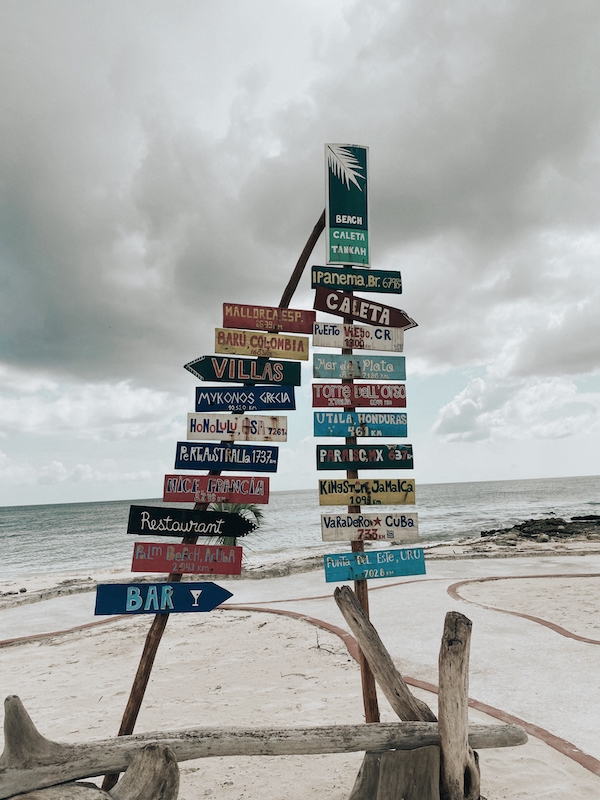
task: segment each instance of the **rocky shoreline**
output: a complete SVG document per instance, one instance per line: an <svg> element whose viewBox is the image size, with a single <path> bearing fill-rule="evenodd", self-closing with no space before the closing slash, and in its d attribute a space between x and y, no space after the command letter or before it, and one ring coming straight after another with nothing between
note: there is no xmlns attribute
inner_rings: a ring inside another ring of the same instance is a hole
<svg viewBox="0 0 600 800"><path fill-rule="evenodd" d="M600 541L600 515L573 516L569 521L559 517L554 517L539 519L530 519L508 528L481 531L481 536L487 539L493 538L496 542L503 541L508 544L512 542L516 543L521 539L540 543L569 541Z"/></svg>

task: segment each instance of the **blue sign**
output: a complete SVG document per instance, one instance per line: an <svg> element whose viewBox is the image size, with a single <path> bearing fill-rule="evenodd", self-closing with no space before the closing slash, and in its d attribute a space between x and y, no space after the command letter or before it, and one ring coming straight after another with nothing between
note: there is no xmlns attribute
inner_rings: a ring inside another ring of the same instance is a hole
<svg viewBox="0 0 600 800"><path fill-rule="evenodd" d="M327 582L335 582L426 574L423 548L403 548L401 549L379 549L366 552L351 552L324 556L325 578Z"/></svg>
<svg viewBox="0 0 600 800"><path fill-rule="evenodd" d="M221 387L196 387L196 411L229 411L235 413L241 413L249 411L266 411L295 410L295 403L294 386L284 386L270 385L268 386Z"/></svg>
<svg viewBox="0 0 600 800"><path fill-rule="evenodd" d="M313 377L318 378L356 379L375 380L402 380L406 379L405 356L385 356L379 355L365 356L313 353Z"/></svg>
<svg viewBox="0 0 600 800"><path fill-rule="evenodd" d="M346 437L356 436L369 437L380 437L391 436L401 438L407 436L407 416L405 412L394 413L373 411L355 412L340 410L314 412L314 436L319 437L335 436Z"/></svg>
<svg viewBox="0 0 600 800"><path fill-rule="evenodd" d="M213 471L233 470L267 472L276 472L278 463L278 447L269 445L251 445L235 443L203 443L177 442L175 469L202 470L206 469Z"/></svg>
<svg viewBox="0 0 600 800"><path fill-rule="evenodd" d="M120 584L101 584L97 586L95 615L178 613L209 612L231 597L232 593L213 582L203 582L193 583L142 583Z"/></svg>

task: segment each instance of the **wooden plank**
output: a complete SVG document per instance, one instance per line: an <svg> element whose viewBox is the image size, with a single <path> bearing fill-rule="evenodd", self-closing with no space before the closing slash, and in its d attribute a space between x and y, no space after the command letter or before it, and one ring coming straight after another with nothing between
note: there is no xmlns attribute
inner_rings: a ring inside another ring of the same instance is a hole
<svg viewBox="0 0 600 800"><path fill-rule="evenodd" d="M223 303L223 328L246 329L278 332L282 331L296 333L312 333L316 315L314 311L265 306L247 305L232 303Z"/></svg>
<svg viewBox="0 0 600 800"><path fill-rule="evenodd" d="M382 408L406 408L406 389L405 384L395 383L384 384L365 383L361 384L351 383L331 384L312 384L312 406L320 408L353 408L357 407Z"/></svg>
<svg viewBox="0 0 600 800"><path fill-rule="evenodd" d="M389 437L403 438L407 436L407 413L384 413L377 411L357 412L340 410L334 411L314 412L314 437L336 436L351 437Z"/></svg>
<svg viewBox="0 0 600 800"><path fill-rule="evenodd" d="M415 483L413 479L388 478L384 479L319 479L319 505L368 505L415 505Z"/></svg>
<svg viewBox="0 0 600 800"><path fill-rule="evenodd" d="M216 356L203 356L184 365L186 369L199 379L220 382L232 383L286 385L293 386L301 384L300 364L295 362L273 359L260 358L256 359L214 355Z"/></svg>
<svg viewBox="0 0 600 800"><path fill-rule="evenodd" d="M365 350L403 352L404 329L377 326L325 323L315 322L313 329L313 347L351 348Z"/></svg>
<svg viewBox="0 0 600 800"><path fill-rule="evenodd" d="M144 573L217 574L241 575L242 567L242 547L236 546L187 544L181 543L167 544L160 542L135 542L134 546L131 571Z"/></svg>
<svg viewBox="0 0 600 800"><path fill-rule="evenodd" d="M328 554L324 556L325 582L341 582L351 580L365 580L386 578L410 575L426 574L423 548L404 548L397 550L388 549L357 553L350 553Z"/></svg>
<svg viewBox="0 0 600 800"><path fill-rule="evenodd" d="M328 445L316 445L317 463L317 470L337 470L345 468L355 469L359 468L375 470L382 469L410 469L414 468L412 445L382 445L378 444L360 445Z"/></svg>
<svg viewBox="0 0 600 800"><path fill-rule="evenodd" d="M266 445L224 444L192 444L185 442L177 442L175 469L203 470L220 471L234 470L266 472L276 472L278 460L278 447Z"/></svg>
<svg viewBox="0 0 600 800"><path fill-rule="evenodd" d="M313 309L345 318L345 321L355 321L373 325L401 328L405 330L416 327L417 323L402 310L359 297L347 292L322 288L316 288Z"/></svg>
<svg viewBox="0 0 600 800"><path fill-rule="evenodd" d="M355 264L368 267L370 262L369 245L369 209L368 192L369 184L368 147L350 144L325 144L327 263Z"/></svg>
<svg viewBox="0 0 600 800"><path fill-rule="evenodd" d="M163 502L220 503L238 503L267 504L269 500L270 480L268 476L214 476L210 475L194 476L178 474L167 474L164 479Z"/></svg>
<svg viewBox="0 0 600 800"><path fill-rule="evenodd" d="M349 513L333 515L327 514L321 514L322 541L362 541L381 540L394 541L398 543L412 543L418 541L418 516L416 512L406 512L401 514Z"/></svg>
<svg viewBox="0 0 600 800"><path fill-rule="evenodd" d="M234 595L215 583L204 581L199 583L186 582L107 584L98 584L96 593L95 615L195 613L209 612Z"/></svg>
<svg viewBox="0 0 600 800"><path fill-rule="evenodd" d="M308 360L309 346L309 337L272 333L267 333L217 328L215 332L215 352L219 353L270 358L283 358L293 360Z"/></svg>
<svg viewBox="0 0 600 800"><path fill-rule="evenodd" d="M406 379L405 356L355 356L343 354L331 354L313 353L313 377L327 379L350 379L373 380L402 380Z"/></svg>
<svg viewBox="0 0 600 800"><path fill-rule="evenodd" d="M196 412L210 412L229 411L233 413L242 413L256 411L270 411L295 410L295 395L293 386L275 386L219 387L196 387L196 399L195 408Z"/></svg>
<svg viewBox="0 0 600 800"><path fill-rule="evenodd" d="M238 513L178 508L170 508L162 506L145 506L131 505L129 514L127 529L127 534L170 536L177 537L188 536L217 536L235 538L242 537L251 532L257 527L254 523Z"/></svg>
<svg viewBox="0 0 600 800"><path fill-rule="evenodd" d="M187 413L187 440L243 441L287 441L287 416L262 416L201 413Z"/></svg>
<svg viewBox="0 0 600 800"><path fill-rule="evenodd" d="M379 777L376 795L372 795L373 800L440 800L439 776L440 772L440 748L434 746L417 749L409 752L403 751L389 751L381 755L379 766Z"/></svg>
<svg viewBox="0 0 600 800"><path fill-rule="evenodd" d="M320 287L343 290L356 290L377 293L391 293L398 294L402 293L402 287L401 272L395 271L369 270L330 266L312 266L311 271L311 288L315 289Z"/></svg>

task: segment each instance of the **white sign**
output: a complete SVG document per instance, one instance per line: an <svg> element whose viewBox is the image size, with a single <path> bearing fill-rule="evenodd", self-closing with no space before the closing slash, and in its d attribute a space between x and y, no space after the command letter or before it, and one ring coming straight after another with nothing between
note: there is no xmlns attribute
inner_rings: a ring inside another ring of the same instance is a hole
<svg viewBox="0 0 600 800"><path fill-rule="evenodd" d="M313 326L313 345L319 347L346 348L386 351L403 352L404 333L403 329L378 326L365 326L349 324L323 323L316 322Z"/></svg>
<svg viewBox="0 0 600 800"><path fill-rule="evenodd" d="M232 414L199 413L189 413L187 421L187 440L247 441L287 441L287 416L236 415Z"/></svg>
<svg viewBox="0 0 600 800"><path fill-rule="evenodd" d="M328 514L321 514L322 539L327 542L336 541L353 541L384 540L399 543L412 543L419 540L418 531L418 516L416 512L398 513L344 513L336 515Z"/></svg>

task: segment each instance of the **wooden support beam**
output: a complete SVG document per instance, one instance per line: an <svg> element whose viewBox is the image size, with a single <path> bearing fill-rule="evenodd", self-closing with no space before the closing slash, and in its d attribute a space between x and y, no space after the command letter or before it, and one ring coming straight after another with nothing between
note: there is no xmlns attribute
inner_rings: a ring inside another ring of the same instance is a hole
<svg viewBox="0 0 600 800"><path fill-rule="evenodd" d="M300 256L279 303L279 308L288 308L297 287L306 265L319 238L325 227L325 209L323 211L310 235Z"/></svg>

